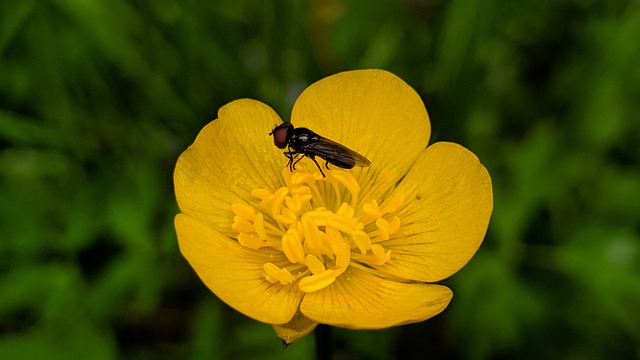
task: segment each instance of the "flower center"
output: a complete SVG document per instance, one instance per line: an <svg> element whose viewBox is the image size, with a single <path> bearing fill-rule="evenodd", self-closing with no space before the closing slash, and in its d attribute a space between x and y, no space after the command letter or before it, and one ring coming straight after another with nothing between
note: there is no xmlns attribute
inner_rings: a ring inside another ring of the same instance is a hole
<svg viewBox="0 0 640 360"><path fill-rule="evenodd" d="M236 203L231 206L235 215L232 229L238 233L237 240L241 245L259 251L265 247L284 252L287 260L264 263L265 279L273 283L279 282L284 285L297 281L301 291L310 292L319 290L333 283L350 265L370 270L389 261L392 252L384 247L392 244L395 235L400 235L401 220L396 214L404 199L400 194L390 197L381 205L373 198L361 203L359 198L360 186L349 171L338 169L324 170L326 177L322 177L315 164L306 158L296 165L297 170L290 172L287 166L282 173L286 185L272 192L266 189L254 189L251 194L256 200L254 205Z"/></svg>

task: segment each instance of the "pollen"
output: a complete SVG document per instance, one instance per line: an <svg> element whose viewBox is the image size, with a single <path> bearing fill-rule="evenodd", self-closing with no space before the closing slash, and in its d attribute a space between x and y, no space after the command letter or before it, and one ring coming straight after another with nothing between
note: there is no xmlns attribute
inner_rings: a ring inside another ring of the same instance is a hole
<svg viewBox="0 0 640 360"><path fill-rule="evenodd" d="M282 252L284 260L265 263L263 267L265 281L286 285L295 283L302 292L314 292L329 286L352 265L375 273L377 267L382 266L393 258L392 246L397 250L402 238L402 222L397 213L403 204L405 196L396 194L379 201L361 192L361 186L350 171L341 169L326 169L324 178L313 162L304 158L292 173L287 166L282 172L285 185L277 189L254 189L251 194L254 200L250 203L234 204L230 207L234 215L232 230L237 233L237 240L239 244L255 251L263 251L266 247Z"/></svg>

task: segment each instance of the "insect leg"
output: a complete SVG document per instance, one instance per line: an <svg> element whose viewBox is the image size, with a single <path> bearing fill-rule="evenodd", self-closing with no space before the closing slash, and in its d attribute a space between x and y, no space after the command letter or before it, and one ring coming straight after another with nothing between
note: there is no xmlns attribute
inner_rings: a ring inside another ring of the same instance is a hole
<svg viewBox="0 0 640 360"><path fill-rule="evenodd" d="M325 176L326 178L326 175L325 175L317 161L315 160L315 156L311 155L308 155L308 157L312 159L318 168L322 175L324 179Z"/></svg>
<svg viewBox="0 0 640 360"><path fill-rule="evenodd" d="M299 153L289 148L289 151L285 152L284 153L284 154L289 160L287 164L288 167L289 165L290 171L293 171L295 169L295 165L294 161L297 156Z"/></svg>
<svg viewBox="0 0 640 360"><path fill-rule="evenodd" d="M288 159L287 166L291 168L292 158L292 156L288 153L284 152L286 153L284 153L285 155Z"/></svg>
<svg viewBox="0 0 640 360"><path fill-rule="evenodd" d="M303 159L305 155L304 154L298 158L294 163L293 161L293 168L295 171L295 166L299 161Z"/></svg>

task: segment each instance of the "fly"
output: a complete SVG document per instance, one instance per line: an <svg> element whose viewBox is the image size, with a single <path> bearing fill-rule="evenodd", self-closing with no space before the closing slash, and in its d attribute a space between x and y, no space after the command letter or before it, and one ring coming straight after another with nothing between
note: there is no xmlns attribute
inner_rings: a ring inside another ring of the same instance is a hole
<svg viewBox="0 0 640 360"><path fill-rule="evenodd" d="M300 127L296 128L290 122L285 122L274 128L269 134L274 137L274 145L280 149L289 148L284 154L289 160L287 164L292 172L295 168L295 165L305 156L313 160L323 176L325 175L321 167L315 159L316 155L325 161L325 166L328 170L328 163L344 169L350 169L356 166L366 167L372 164L366 157L336 142L323 137L309 129Z"/></svg>

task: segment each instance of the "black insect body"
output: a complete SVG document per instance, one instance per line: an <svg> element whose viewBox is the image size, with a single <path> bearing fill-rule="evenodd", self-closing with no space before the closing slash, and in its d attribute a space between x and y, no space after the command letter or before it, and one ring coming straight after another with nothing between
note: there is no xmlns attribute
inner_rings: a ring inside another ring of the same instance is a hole
<svg viewBox="0 0 640 360"><path fill-rule="evenodd" d="M336 142L323 137L306 128L295 128L293 124L287 122L279 125L273 129L269 135L273 135L274 139L274 145L280 149L289 148L284 154L289 160L287 164L292 172L295 168L295 165L305 156L313 160L324 177L325 175L315 158L316 155L325 161L325 166L328 170L328 163L344 169L350 169L356 166L360 166L365 167L370 165L370 161L362 155Z"/></svg>

